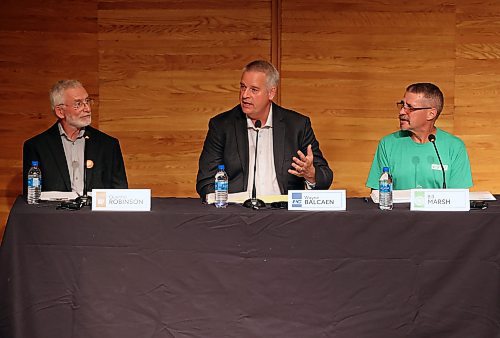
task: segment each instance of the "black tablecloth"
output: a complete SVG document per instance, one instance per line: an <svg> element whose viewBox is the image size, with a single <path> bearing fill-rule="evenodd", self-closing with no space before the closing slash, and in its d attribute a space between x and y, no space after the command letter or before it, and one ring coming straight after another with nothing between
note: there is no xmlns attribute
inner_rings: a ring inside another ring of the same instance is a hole
<svg viewBox="0 0 500 338"><path fill-rule="evenodd" d="M0 337L121 337L288 337L368 337L500 337L500 202L492 202L487 210L464 212L410 212L407 204L399 205L392 211L381 211L373 203L358 199L348 199L346 212L295 212L284 210L250 210L234 205L221 209L202 204L196 199L154 198L151 212L121 212L63 211L47 205L29 206L20 198L16 201L10 214L0 252Z"/></svg>

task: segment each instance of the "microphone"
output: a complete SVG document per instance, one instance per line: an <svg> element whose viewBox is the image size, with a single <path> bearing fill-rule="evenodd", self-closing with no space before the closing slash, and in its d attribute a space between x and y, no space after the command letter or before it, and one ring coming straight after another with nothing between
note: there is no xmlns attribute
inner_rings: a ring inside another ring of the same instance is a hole
<svg viewBox="0 0 500 338"><path fill-rule="evenodd" d="M259 131L261 127L261 121L257 120L255 123L256 130L257 134L256 136L255 151L254 168L253 173L254 174L253 179L252 197L251 199L247 199L243 204L244 207L251 208L255 210L265 207L265 203L261 200L256 198L256 167L257 159L258 141Z"/></svg>
<svg viewBox="0 0 500 338"><path fill-rule="evenodd" d="M431 134L428 137L428 139L433 145L436 153L442 170L443 180L443 184L442 188L445 189L446 189L445 170L438 151L437 147L435 143L436 138L435 135Z"/></svg>
<svg viewBox="0 0 500 338"><path fill-rule="evenodd" d="M83 181L83 194L76 199L82 206L90 206L92 202L91 196L88 196L87 183L87 169L91 169L93 166L93 161L87 159L87 142L89 142L90 138L90 136L88 130L86 130L83 137L85 141L84 150L84 158Z"/></svg>

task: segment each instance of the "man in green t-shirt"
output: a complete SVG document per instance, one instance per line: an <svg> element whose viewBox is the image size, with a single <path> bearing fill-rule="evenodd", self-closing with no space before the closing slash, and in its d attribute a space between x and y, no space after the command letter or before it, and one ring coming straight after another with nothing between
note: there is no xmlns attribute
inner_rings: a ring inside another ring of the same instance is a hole
<svg viewBox="0 0 500 338"><path fill-rule="evenodd" d="M442 92L436 85L429 83L416 83L407 87L403 100L397 103L399 110L400 131L395 132L386 136L379 142L366 184L369 188L378 189L378 181L384 167L389 167L393 178L393 190L402 190L416 188L444 188L442 168L433 145L429 140L430 135L435 138L435 145L439 152L444 169L446 181L446 188L468 188L473 185L469 160L465 146L462 140L445 131L435 127L435 123L443 108L444 100Z"/></svg>

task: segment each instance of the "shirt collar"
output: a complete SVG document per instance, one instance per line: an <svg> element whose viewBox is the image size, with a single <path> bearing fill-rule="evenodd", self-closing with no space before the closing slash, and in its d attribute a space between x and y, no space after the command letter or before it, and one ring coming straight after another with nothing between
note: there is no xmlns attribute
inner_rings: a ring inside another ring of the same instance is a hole
<svg viewBox="0 0 500 338"><path fill-rule="evenodd" d="M268 128L272 128L273 124L272 123L272 112L273 114L272 104L271 104L267 120L265 125L261 127L261 129ZM250 118L246 117L247 123L247 128L256 130L256 129Z"/></svg>
<svg viewBox="0 0 500 338"><path fill-rule="evenodd" d="M59 121L58 125L60 136L64 136L67 140L71 141L71 140L66 133L63 128L60 122ZM80 129L77 139L79 139L83 137L85 132L85 128L81 128L83 129Z"/></svg>

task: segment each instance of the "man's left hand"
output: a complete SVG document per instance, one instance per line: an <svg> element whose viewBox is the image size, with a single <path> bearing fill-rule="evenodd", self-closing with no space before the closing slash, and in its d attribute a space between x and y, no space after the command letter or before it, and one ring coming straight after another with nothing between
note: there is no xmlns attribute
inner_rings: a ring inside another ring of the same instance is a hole
<svg viewBox="0 0 500 338"><path fill-rule="evenodd" d="M307 150L307 156L303 154L300 150L297 151L298 157L292 157L293 161L291 165L295 169L289 169L288 171L289 173L299 177L302 177L312 184L316 183L315 178L315 169L313 163L313 158L314 158L311 145L308 145Z"/></svg>

